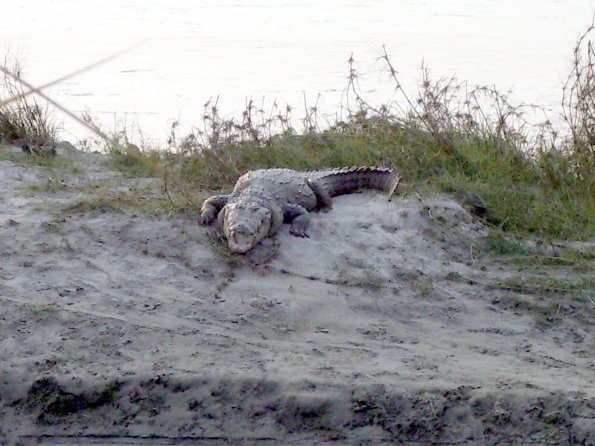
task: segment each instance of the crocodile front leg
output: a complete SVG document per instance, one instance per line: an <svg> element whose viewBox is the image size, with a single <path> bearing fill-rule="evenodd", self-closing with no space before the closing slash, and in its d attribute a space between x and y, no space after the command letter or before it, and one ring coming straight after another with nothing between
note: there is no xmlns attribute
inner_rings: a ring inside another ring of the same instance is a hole
<svg viewBox="0 0 595 446"><path fill-rule="evenodd" d="M329 212L332 208L332 198L328 191L316 180L307 180L307 184L316 196L317 203L317 207L324 212Z"/></svg>
<svg viewBox="0 0 595 446"><path fill-rule="evenodd" d="M226 205L229 199L229 195L217 195L209 198L205 200L201 208L201 213L198 222L202 225L208 225L212 223L217 217L222 208Z"/></svg>
<svg viewBox="0 0 595 446"><path fill-rule="evenodd" d="M287 204L283 206L283 217L285 223L291 223L289 233L298 237L310 237L307 233L310 223L310 217L308 211L302 206L295 204L293 205Z"/></svg>

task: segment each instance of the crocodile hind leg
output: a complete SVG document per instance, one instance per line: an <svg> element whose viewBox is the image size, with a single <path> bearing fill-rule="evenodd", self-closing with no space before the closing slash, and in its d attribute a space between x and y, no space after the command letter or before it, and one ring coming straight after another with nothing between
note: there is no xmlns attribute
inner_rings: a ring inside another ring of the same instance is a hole
<svg viewBox="0 0 595 446"><path fill-rule="evenodd" d="M285 223L291 223L289 233L298 237L310 237L307 233L310 223L310 217L308 211L302 206L295 204L287 204L283 206L283 217Z"/></svg>
<svg viewBox="0 0 595 446"><path fill-rule="evenodd" d="M229 195L216 195L206 199L201 208L201 213L198 222L202 225L209 225L214 221L221 210L227 203L229 199Z"/></svg>
<svg viewBox="0 0 595 446"><path fill-rule="evenodd" d="M318 182L315 180L307 180L307 184L316 196L317 204L317 208L325 212L329 212L332 208L332 198L328 191Z"/></svg>

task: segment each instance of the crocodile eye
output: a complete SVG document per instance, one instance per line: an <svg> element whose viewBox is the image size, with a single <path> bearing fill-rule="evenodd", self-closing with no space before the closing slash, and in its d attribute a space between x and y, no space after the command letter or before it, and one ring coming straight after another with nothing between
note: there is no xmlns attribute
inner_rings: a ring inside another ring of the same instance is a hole
<svg viewBox="0 0 595 446"><path fill-rule="evenodd" d="M269 209L263 208L261 214L261 222L269 221L271 216L271 212Z"/></svg>

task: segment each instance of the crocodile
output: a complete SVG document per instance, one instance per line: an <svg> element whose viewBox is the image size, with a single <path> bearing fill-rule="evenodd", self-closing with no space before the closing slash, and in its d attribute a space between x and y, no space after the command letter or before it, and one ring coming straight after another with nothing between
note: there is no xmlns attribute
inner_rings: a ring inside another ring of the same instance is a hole
<svg viewBox="0 0 595 446"><path fill-rule="evenodd" d="M332 197L349 193L362 188L372 188L389 192L389 199L398 186L400 179L391 169L376 167L350 167L337 169L303 172L282 168L264 169L249 171L238 179L231 194L212 196L203 203L199 219L200 224L209 225L217 221L226 239L229 250L234 253L247 253L265 238L274 235L281 227L283 223L291 223L289 231L292 235L299 237L308 237L308 230L310 223L309 211L329 211L332 207Z"/></svg>

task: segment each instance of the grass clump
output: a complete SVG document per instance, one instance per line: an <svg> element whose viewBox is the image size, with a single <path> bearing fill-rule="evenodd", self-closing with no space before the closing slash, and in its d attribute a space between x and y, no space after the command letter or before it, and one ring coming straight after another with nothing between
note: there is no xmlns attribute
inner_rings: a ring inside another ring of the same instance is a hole
<svg viewBox="0 0 595 446"><path fill-rule="evenodd" d="M315 106L307 109L302 132L297 132L291 122L290 108L283 109L274 104L268 112L250 102L240 119L222 119L215 100L204 105L203 126L179 141L173 136L171 140L177 158L169 163L171 176L189 190L229 190L238 177L251 168L286 167L301 170L357 165L380 165L394 168L409 186L420 191L444 191L477 198L487 209L486 220L495 230L562 239L588 239L594 235L595 209L593 189L592 159L586 160L585 147L593 149L582 130L572 131L583 136L560 139L548 121L535 128L525 120L526 109L509 104L508 96L486 86L473 88L452 78L433 81L426 70L422 69L422 81L416 98L410 98L402 88L390 59L385 52L384 59L389 76L394 80L397 96L393 102L380 106L370 105L357 89L357 75L350 60L349 93L356 105L347 118L319 128Z"/></svg>
<svg viewBox="0 0 595 446"><path fill-rule="evenodd" d="M269 111L249 100L241 118L221 118L216 99L204 104L202 125L185 137L177 139L175 123L170 136L168 152L157 154L118 149L111 151L115 164L129 173L163 175L166 190L175 190L185 197L198 190L229 191L240 175L251 169L285 167L301 170L360 165L378 165L394 168L402 177L409 190L450 192L458 196L474 197L488 209L485 218L494 230L557 239L590 239L594 235L595 207L592 170L594 139L592 133L594 116L593 45L584 45L592 29L577 43L575 65L565 91L567 137L561 138L549 122L534 127L525 120L526 108L511 105L508 95L486 87L472 88L454 78L432 80L427 70L422 68L422 82L415 98L407 95L386 52L383 56L388 76L394 81L396 96L392 102L378 106L368 103L357 87L358 76L351 58L348 95L354 105L345 119L320 126L316 106L307 108L301 132L292 124L291 109L274 103ZM583 46L587 56L580 56Z"/></svg>
<svg viewBox="0 0 595 446"><path fill-rule="evenodd" d="M26 89L21 81L22 75L22 65L6 56L2 70L3 75L0 79L0 142L8 142L22 147L24 151L46 155L51 151L41 149L56 142L58 128L47 105L41 103Z"/></svg>
<svg viewBox="0 0 595 446"><path fill-rule="evenodd" d="M111 167L127 173L132 176L137 177L158 177L162 176L164 171L163 165L164 155L156 151L142 152L136 145L128 143L124 145L112 145L108 152L110 156L109 164Z"/></svg>

